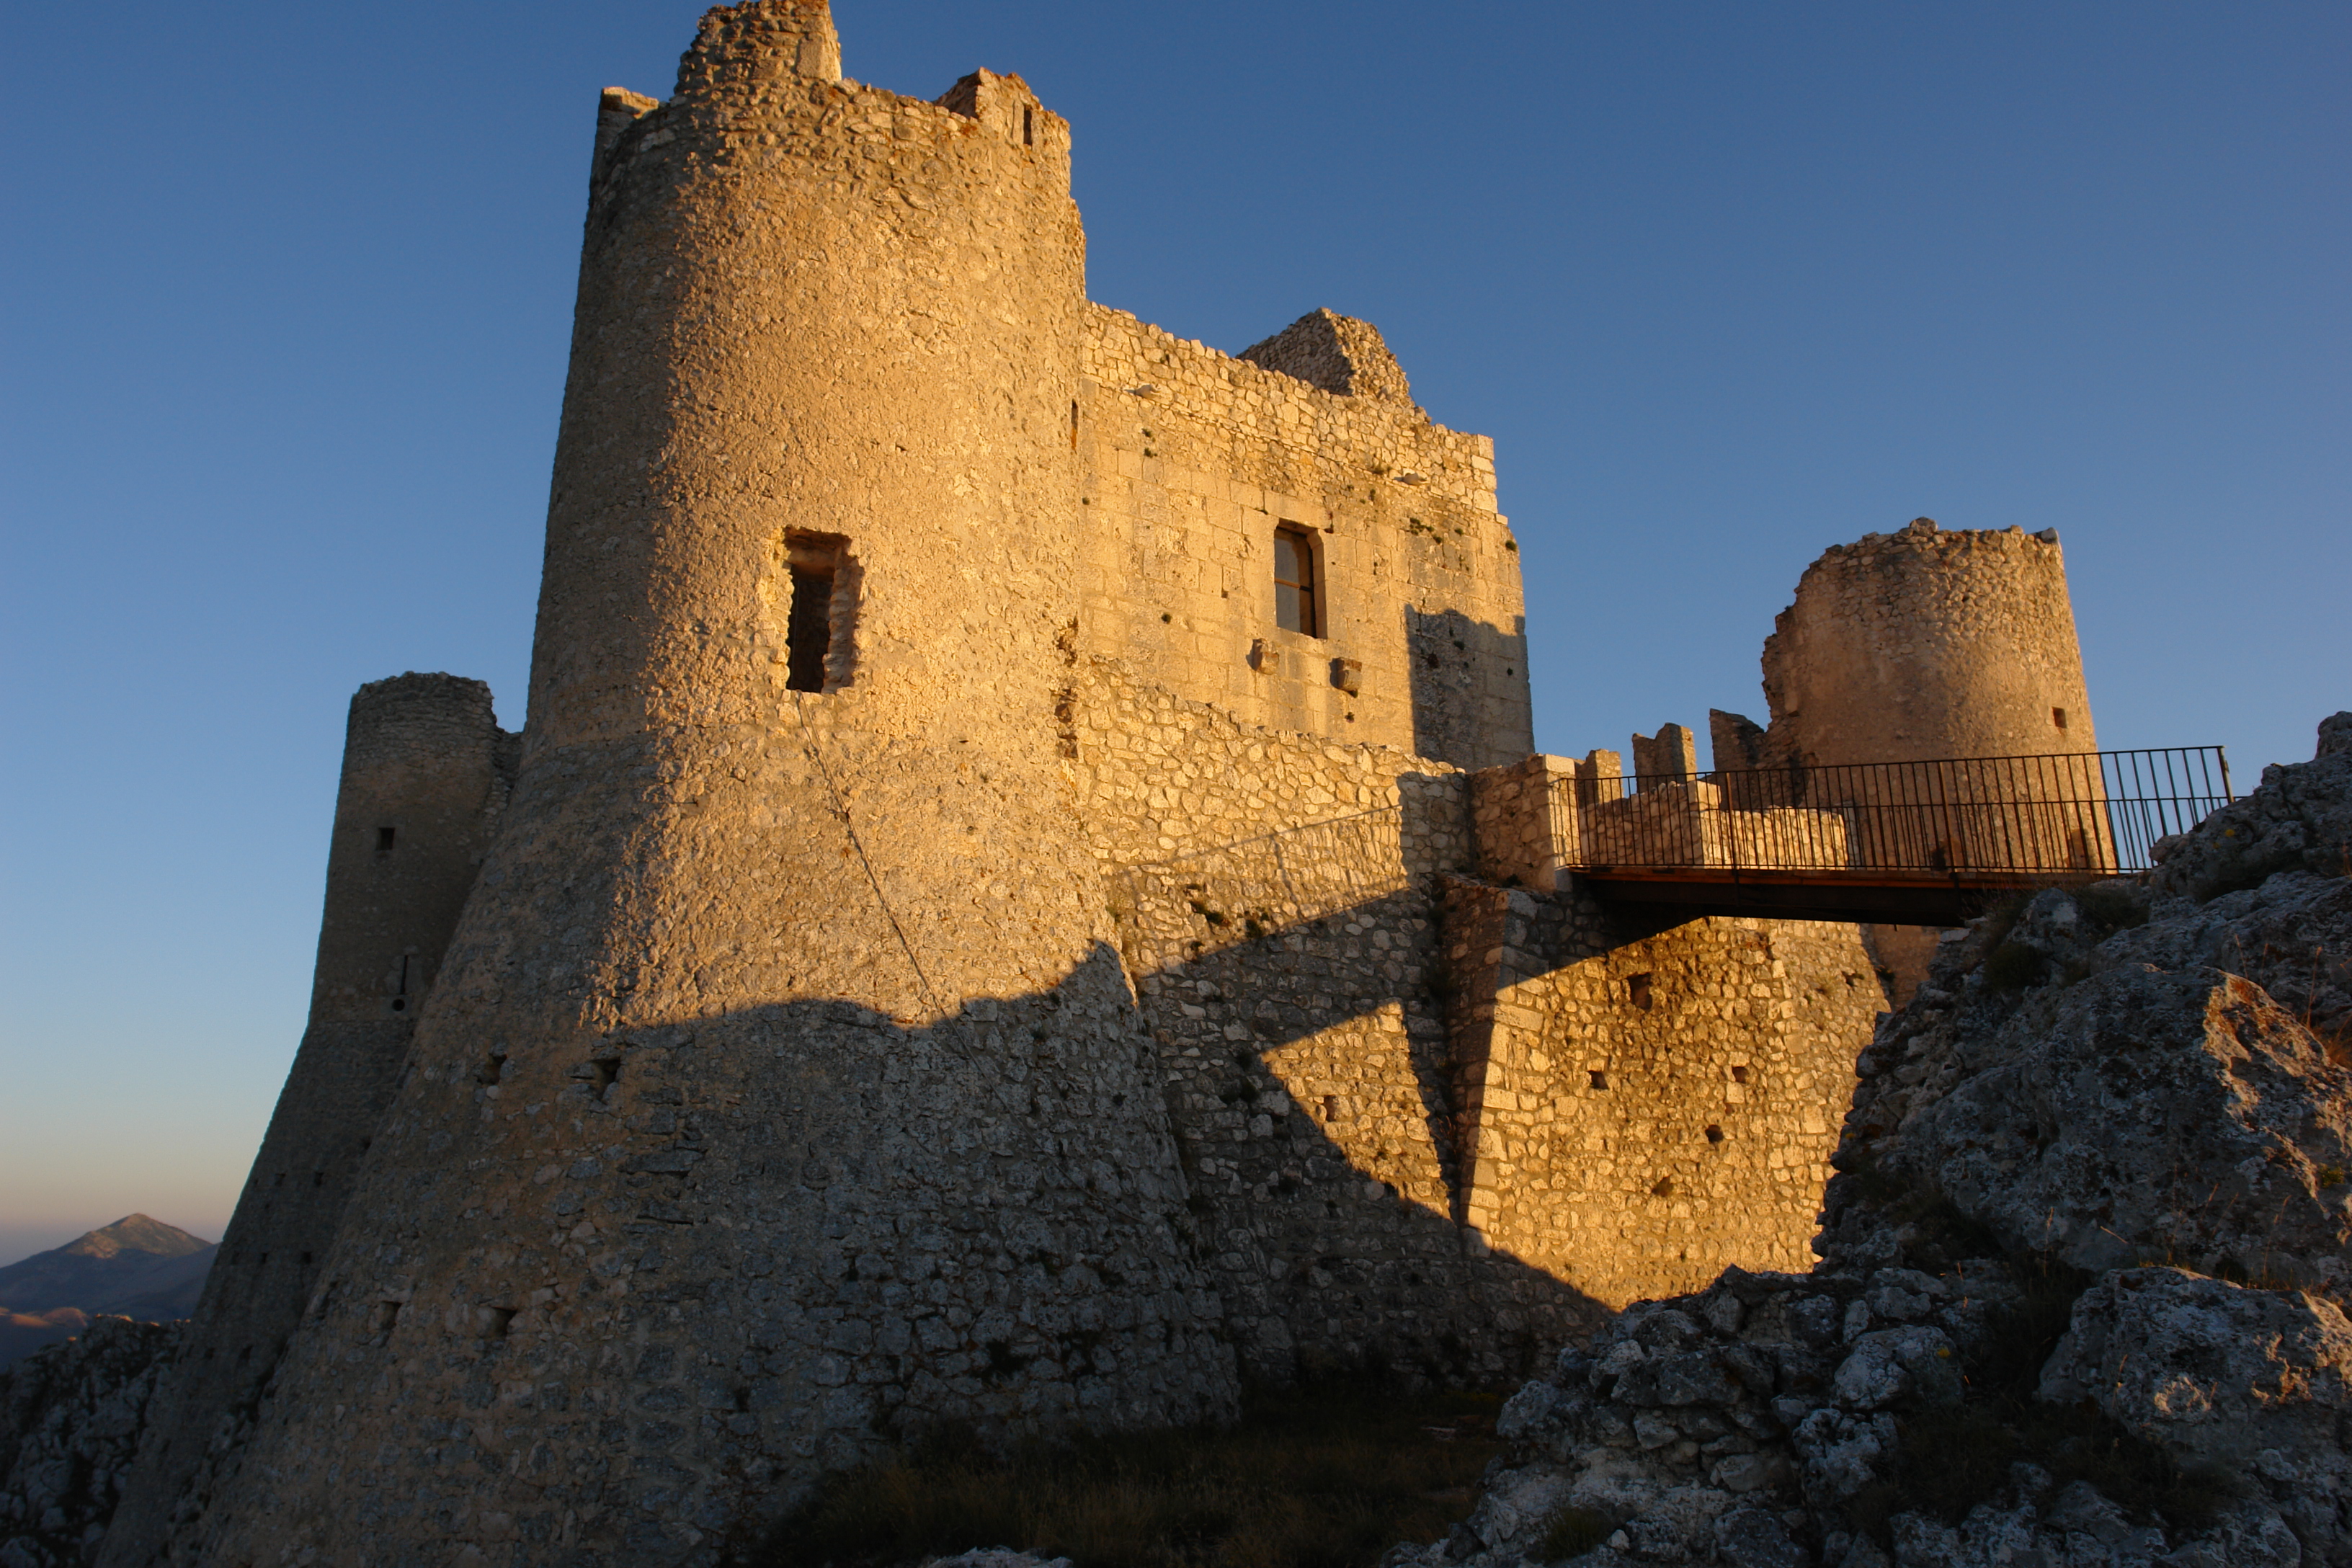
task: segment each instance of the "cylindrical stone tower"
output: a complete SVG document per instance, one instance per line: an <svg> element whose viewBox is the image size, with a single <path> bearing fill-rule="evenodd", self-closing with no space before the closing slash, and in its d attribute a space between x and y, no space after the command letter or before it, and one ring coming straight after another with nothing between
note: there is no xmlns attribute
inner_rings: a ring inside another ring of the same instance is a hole
<svg viewBox="0 0 2352 1568"><path fill-rule="evenodd" d="M164 1375L107 1543L107 1563L142 1563L154 1560L183 1499L208 1495L216 1479L215 1434L246 1420L297 1325L346 1207L362 1158L398 1086L418 1016L508 795L511 739L496 727L489 688L476 679L413 673L363 686L351 702L309 1025L181 1350Z"/></svg>
<svg viewBox="0 0 2352 1568"><path fill-rule="evenodd" d="M2096 750L2061 551L2054 533L2029 536L2021 530L1943 531L1922 518L1899 531L1831 549L1809 567L1764 648L1763 666L1774 742L1809 765L2084 752Z"/></svg>
<svg viewBox="0 0 2352 1568"><path fill-rule="evenodd" d="M1083 267L1065 126L1016 79L979 73L931 104L845 82L821 0L769 0L710 12L666 106L608 92L586 226L572 355L554 473L526 742L514 802L419 1026L413 1073L379 1133L320 1292L262 1409L254 1443L203 1531L212 1561L697 1562L828 1467L856 1462L898 1433L952 1419L1010 1430L1192 1420L1232 1407L1235 1373L1181 1229L1186 1194L1151 1055L1074 820L1054 715L1070 683L1078 591L1074 424Z"/></svg>
<svg viewBox="0 0 2352 1568"><path fill-rule="evenodd" d="M1813 771L1846 764L1994 758L2046 758L2097 751L2061 551L2054 531L2029 536L2021 530L1944 531L1922 517L1900 531L1832 548L1809 567L1763 649L1763 677L1772 720L1764 749ZM1861 807L1854 831L1890 841L1936 837L1937 844L1905 844L1906 850L1957 867L2023 858L2051 872L2090 872L2112 862L2097 763L2083 760L1909 771L1898 790L1915 807ZM1898 1005L1923 982L1937 940L1931 929L1879 925L1864 931L1875 961L1893 976ZM1843 806L1854 774L1812 773L1806 794L1814 806Z"/></svg>

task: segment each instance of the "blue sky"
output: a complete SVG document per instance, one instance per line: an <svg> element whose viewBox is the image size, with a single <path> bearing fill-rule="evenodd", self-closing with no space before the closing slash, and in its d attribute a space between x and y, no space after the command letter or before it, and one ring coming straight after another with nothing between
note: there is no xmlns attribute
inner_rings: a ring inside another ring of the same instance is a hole
<svg viewBox="0 0 2352 1568"><path fill-rule="evenodd" d="M2338 4L1282 4L1157 5L837 0L848 75L929 98L975 65L1020 72L1074 124L1092 297L1230 352L1322 305L1379 323L1435 419L1496 437L1504 505L1524 545L1539 745L1576 752L1720 706L1761 714L1758 648L1805 564L1828 545L1927 514L1950 526L2062 530L2103 744L2227 743L2239 776L2309 753L2314 721L2352 701L2343 611L2352 564L2347 522L2352 9ZM0 310L0 484L6 997L0 1033L0 1262L138 1209L217 1237L302 1026L345 701L361 681L414 668L485 677L519 723L596 89L611 82L665 95L700 7L670 0L415 0L400 5L0 5L14 103Z"/></svg>

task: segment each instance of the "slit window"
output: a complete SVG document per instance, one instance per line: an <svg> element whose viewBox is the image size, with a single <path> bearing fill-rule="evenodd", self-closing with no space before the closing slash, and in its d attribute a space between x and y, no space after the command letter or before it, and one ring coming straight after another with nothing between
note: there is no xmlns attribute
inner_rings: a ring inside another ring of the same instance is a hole
<svg viewBox="0 0 2352 1568"><path fill-rule="evenodd" d="M791 590L786 629L787 689L796 691L824 692L846 683L839 677L846 638L842 601L843 577L847 567L845 541L832 537L796 533L787 536L786 552Z"/></svg>
<svg viewBox="0 0 2352 1568"><path fill-rule="evenodd" d="M397 835L395 826L379 826L376 830L375 850L378 855L389 855L394 848Z"/></svg>
<svg viewBox="0 0 2352 1568"><path fill-rule="evenodd" d="M1316 541L1307 530L1285 523L1276 531L1274 545L1274 562L1276 622L1281 628L1317 637L1323 636L1319 587L1317 572Z"/></svg>
<svg viewBox="0 0 2352 1568"><path fill-rule="evenodd" d="M2063 731L2068 728L2067 710L2063 707L2053 706L2052 712L2053 726Z"/></svg>
<svg viewBox="0 0 2352 1568"><path fill-rule="evenodd" d="M1034 145L1034 110L1025 106L1022 112L1022 125L1023 142L1024 146Z"/></svg>

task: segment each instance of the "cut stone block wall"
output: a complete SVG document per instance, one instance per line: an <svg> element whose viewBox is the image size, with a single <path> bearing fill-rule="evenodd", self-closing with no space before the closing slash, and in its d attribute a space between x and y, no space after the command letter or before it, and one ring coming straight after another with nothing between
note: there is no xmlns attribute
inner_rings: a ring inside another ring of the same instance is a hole
<svg viewBox="0 0 2352 1568"><path fill-rule="evenodd" d="M1439 427L1407 400L1341 394L1175 337L1121 311L1088 305L1074 444L1084 476L1080 509L1087 571L1079 645L1146 668L1168 688L1258 724L1394 748L1471 769L1515 760L1532 750L1517 547L1496 507L1491 441ZM1275 530L1286 521L1309 531L1317 544L1324 624L1317 637L1276 625L1272 551Z"/></svg>
<svg viewBox="0 0 2352 1568"><path fill-rule="evenodd" d="M1554 896L1458 883L1449 890L1449 930L1462 933L1452 961L1487 971L1465 987L1481 1002L1457 1033L1465 1112L1475 1131L1463 1155L1465 1217L1484 1239L1611 1308L1699 1287L1726 1268L1807 1268L1839 1112L1852 1094L1854 1061L1886 1001L1855 926L1706 918L1630 941L1575 887Z"/></svg>

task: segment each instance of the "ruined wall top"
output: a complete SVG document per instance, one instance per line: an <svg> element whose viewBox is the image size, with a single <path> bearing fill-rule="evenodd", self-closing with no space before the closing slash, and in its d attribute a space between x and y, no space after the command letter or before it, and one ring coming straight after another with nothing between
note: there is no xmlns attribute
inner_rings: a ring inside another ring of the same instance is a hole
<svg viewBox="0 0 2352 1568"><path fill-rule="evenodd" d="M1332 393L1411 405L1412 399L1407 377L1376 327L1370 322L1318 308L1279 332L1243 351L1236 357L1307 382Z"/></svg>
<svg viewBox="0 0 2352 1568"><path fill-rule="evenodd" d="M2096 749L2057 531L1944 530L1923 517L1893 533L1874 533L1826 552L1807 569L1764 647L1763 683L1772 716L1767 750L1817 763L2074 752Z"/></svg>
<svg viewBox="0 0 2352 1568"><path fill-rule="evenodd" d="M681 96L700 96L767 82L785 74L832 82L841 79L840 45L826 0L750 0L744 5L714 7L702 16L694 44L681 58L676 90Z"/></svg>

